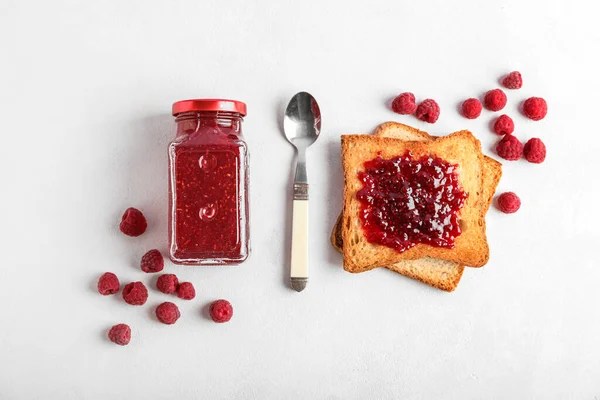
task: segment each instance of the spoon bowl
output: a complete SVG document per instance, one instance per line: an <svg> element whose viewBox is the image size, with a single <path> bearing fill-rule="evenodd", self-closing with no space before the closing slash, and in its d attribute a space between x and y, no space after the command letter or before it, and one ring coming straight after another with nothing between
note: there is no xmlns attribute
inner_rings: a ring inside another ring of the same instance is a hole
<svg viewBox="0 0 600 400"><path fill-rule="evenodd" d="M292 97L286 109L284 120L284 131L287 138L296 148L300 147L307 148L316 141L320 133L321 127L321 115L319 107L313 96L306 92L300 92Z"/></svg>

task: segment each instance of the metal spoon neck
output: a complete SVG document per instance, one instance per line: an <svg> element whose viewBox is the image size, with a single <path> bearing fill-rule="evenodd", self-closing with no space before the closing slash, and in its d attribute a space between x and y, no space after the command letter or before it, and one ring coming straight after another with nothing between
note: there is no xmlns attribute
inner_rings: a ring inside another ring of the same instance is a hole
<svg viewBox="0 0 600 400"><path fill-rule="evenodd" d="M296 169L294 183L308 183L306 164L306 154L305 150L299 151L298 149L296 165Z"/></svg>

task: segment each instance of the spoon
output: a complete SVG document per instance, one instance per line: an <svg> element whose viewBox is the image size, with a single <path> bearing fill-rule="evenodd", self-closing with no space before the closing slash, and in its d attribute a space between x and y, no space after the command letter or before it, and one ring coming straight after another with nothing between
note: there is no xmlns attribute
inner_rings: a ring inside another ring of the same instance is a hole
<svg viewBox="0 0 600 400"><path fill-rule="evenodd" d="M309 146L314 143L320 134L321 126L321 116L319 107L316 101L309 93L299 92L291 98L286 110L284 120L284 131L287 138L296 149L296 169L293 190L293 213L292 236L291 267L291 287L299 293L306 287L308 279L308 188L309 188L306 169L306 151Z"/></svg>

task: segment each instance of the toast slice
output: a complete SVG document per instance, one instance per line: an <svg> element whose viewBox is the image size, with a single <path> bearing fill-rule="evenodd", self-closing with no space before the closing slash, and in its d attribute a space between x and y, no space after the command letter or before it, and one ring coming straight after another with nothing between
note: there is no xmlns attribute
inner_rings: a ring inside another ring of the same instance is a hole
<svg viewBox="0 0 600 400"><path fill-rule="evenodd" d="M482 200L482 175L483 156L479 142L469 131L460 131L431 142L403 141L391 138L363 135L342 135L342 155L345 179L344 206L342 225L342 234L344 254L344 268L351 272L361 272L378 267L396 263L402 260L413 260L428 256L471 266L478 267L485 265L489 257L489 250L485 233L485 218L480 206ZM358 172L363 169L363 163L380 155L384 158L392 158L408 150L416 157L434 155L458 165L457 171L460 184L468 196L463 207L459 212L463 233L456 238L454 249L440 248L419 244L401 253L391 248L369 243L364 236L359 217L360 204L356 197L356 192L363 187L358 178Z"/></svg>
<svg viewBox="0 0 600 400"><path fill-rule="evenodd" d="M427 257L416 260L404 260L385 267L390 270L442 290L452 292L457 286L463 274L464 266L453 262ZM502 174L501 163L484 155L483 166L483 187L482 196L484 200L481 205L483 213L487 213L492 201L493 196ZM379 136L392 137L397 139L428 142L437 138L428 134L428 133L400 123L392 122L385 122L376 128L374 135ZM343 243L341 228L341 214L335 223L330 239L333 247L342 253Z"/></svg>

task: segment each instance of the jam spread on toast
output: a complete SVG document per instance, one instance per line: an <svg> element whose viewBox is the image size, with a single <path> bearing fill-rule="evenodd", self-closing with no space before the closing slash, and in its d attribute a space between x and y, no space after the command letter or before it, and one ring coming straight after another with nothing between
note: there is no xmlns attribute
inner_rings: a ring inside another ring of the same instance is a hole
<svg viewBox="0 0 600 400"><path fill-rule="evenodd" d="M453 248L456 237L461 234L458 213L463 206L467 195L460 186L457 173L457 166L435 156L424 156L414 159L408 150L404 155L385 160L380 156L364 163L364 171L359 172L358 176L364 187L356 195L361 204L360 215L364 234L368 242L393 248L400 252L405 251L420 243L436 247Z"/></svg>

